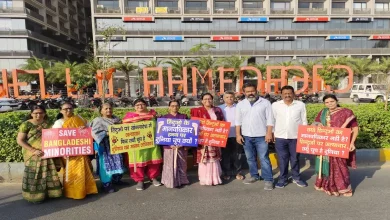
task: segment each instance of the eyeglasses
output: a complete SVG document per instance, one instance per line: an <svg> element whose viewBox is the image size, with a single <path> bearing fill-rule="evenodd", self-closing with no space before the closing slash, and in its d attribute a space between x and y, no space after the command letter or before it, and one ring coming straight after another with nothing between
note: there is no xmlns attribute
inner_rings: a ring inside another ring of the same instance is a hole
<svg viewBox="0 0 390 220"><path fill-rule="evenodd" d="M65 108L61 110L65 111L72 111L74 109L72 108Z"/></svg>

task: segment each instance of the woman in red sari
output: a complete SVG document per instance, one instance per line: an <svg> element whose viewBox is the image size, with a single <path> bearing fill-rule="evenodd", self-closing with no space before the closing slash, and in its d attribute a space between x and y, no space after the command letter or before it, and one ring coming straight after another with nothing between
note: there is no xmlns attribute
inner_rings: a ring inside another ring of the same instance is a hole
<svg viewBox="0 0 390 220"><path fill-rule="evenodd" d="M328 195L338 196L342 195L350 198L353 194L350 182L350 175L348 167L356 168L356 159L355 142L358 135L358 124L355 116L352 110L340 107L337 103L338 101L335 95L329 94L324 96L323 100L326 107L320 111L315 120L314 125L323 126L345 128L352 128L352 134L349 151L350 151L349 159L334 157L325 157L322 170L328 167L329 172L323 172L328 174L316 179L315 188L316 190L323 191Z"/></svg>
<svg viewBox="0 0 390 220"><path fill-rule="evenodd" d="M220 163L221 157L221 153L220 148L216 147L199 145L196 155L196 160L199 165L198 170L200 185L218 185L223 183L220 177L222 175L222 171ZM201 98L203 106L204 107L194 108L191 109L191 117L195 117L216 120L224 121L223 111L218 107L213 107L213 96L209 93L204 93Z"/></svg>

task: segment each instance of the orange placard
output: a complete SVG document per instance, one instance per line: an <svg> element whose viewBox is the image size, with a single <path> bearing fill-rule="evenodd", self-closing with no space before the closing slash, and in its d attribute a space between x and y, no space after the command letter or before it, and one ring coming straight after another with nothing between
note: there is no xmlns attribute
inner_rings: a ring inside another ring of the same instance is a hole
<svg viewBox="0 0 390 220"><path fill-rule="evenodd" d="M193 117L190 118L193 120L199 120L200 122L200 131L199 135L198 142L200 145L204 145L217 147L221 147L225 148L230 129L230 122L220 121L201 118Z"/></svg>
<svg viewBox="0 0 390 220"><path fill-rule="evenodd" d="M308 126L300 125L298 129L297 152L299 153L328 156L349 159L349 152L351 133L351 129L346 128L326 127L312 126Z"/></svg>

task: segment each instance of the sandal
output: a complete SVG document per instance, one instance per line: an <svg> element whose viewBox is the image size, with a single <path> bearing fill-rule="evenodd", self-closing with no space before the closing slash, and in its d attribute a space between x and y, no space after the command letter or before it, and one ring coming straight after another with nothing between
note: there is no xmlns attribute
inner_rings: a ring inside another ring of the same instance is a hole
<svg viewBox="0 0 390 220"><path fill-rule="evenodd" d="M340 193L336 192L332 192L332 195L336 197L339 197L340 195Z"/></svg>
<svg viewBox="0 0 390 220"><path fill-rule="evenodd" d="M343 193L341 194L345 197L352 197L353 195L353 194L352 190L349 191L345 193Z"/></svg>
<svg viewBox="0 0 390 220"><path fill-rule="evenodd" d="M236 179L240 180L244 180L245 178L246 177L240 174L237 174L236 177Z"/></svg>
<svg viewBox="0 0 390 220"><path fill-rule="evenodd" d="M332 196L332 193L329 191L325 191L325 192L328 196Z"/></svg>
<svg viewBox="0 0 390 220"><path fill-rule="evenodd" d="M324 191L322 187L320 187L314 186L315 190L320 191Z"/></svg>

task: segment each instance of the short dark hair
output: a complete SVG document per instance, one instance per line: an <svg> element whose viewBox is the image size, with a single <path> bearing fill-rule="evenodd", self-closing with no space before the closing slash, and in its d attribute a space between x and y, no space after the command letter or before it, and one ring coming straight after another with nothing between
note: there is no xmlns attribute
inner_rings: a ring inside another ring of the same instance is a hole
<svg viewBox="0 0 390 220"><path fill-rule="evenodd" d="M35 110L39 109L43 111L45 113L44 120L47 120L48 118L47 111L46 113L46 108L42 105L34 105L31 107L31 111L27 118L27 120L32 119L32 116L31 115L34 111Z"/></svg>
<svg viewBox="0 0 390 220"><path fill-rule="evenodd" d="M330 98L335 100L337 103L338 101L337 97L333 94L326 94L323 98L323 102L325 102L325 100Z"/></svg>
<svg viewBox="0 0 390 220"><path fill-rule="evenodd" d="M293 94L295 92L293 87L289 85L285 85L287 86L283 86L281 89L281 94L283 91L284 90L291 90Z"/></svg>
<svg viewBox="0 0 390 220"><path fill-rule="evenodd" d="M245 83L242 88L242 90L246 90L244 89L247 88L252 87L256 89L254 90L257 90L257 86L255 84L251 83Z"/></svg>
<svg viewBox="0 0 390 220"><path fill-rule="evenodd" d="M223 94L225 95L231 95L235 96L235 93L231 91L228 91Z"/></svg>
<svg viewBox="0 0 390 220"><path fill-rule="evenodd" d="M170 102L169 100L168 106L172 105L170 104L173 103L177 103L180 108L180 102L177 100L171 100Z"/></svg>
<svg viewBox="0 0 390 220"><path fill-rule="evenodd" d="M204 97L208 95L213 99L214 99L213 95L210 93L204 93L201 95L201 99L202 101Z"/></svg>
<svg viewBox="0 0 390 220"><path fill-rule="evenodd" d="M135 100L134 101L133 103L134 107L137 103L141 102L145 104L146 106L147 104L147 103L144 99L140 98L139 98Z"/></svg>
<svg viewBox="0 0 390 220"><path fill-rule="evenodd" d="M60 111L61 111L63 106L65 105L69 105L73 107L71 108L74 108L73 104L71 102L65 101L66 102L62 102L59 107ZM56 121L57 120L64 118L63 114L60 112L59 112L56 117Z"/></svg>

